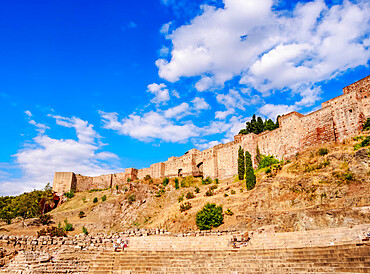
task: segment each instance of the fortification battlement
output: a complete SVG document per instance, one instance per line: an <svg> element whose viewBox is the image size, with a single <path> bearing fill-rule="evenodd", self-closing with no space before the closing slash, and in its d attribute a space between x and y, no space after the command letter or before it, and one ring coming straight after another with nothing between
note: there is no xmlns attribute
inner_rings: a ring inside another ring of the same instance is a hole
<svg viewBox="0 0 370 274"><path fill-rule="evenodd" d="M370 75L342 89L344 94L322 103L322 108L316 111L306 115L294 112L279 117L279 128L259 134L235 135L234 141L224 144L220 144L205 150L192 149L179 157L170 157L167 161L153 164L147 168L140 169L128 168L121 173L92 177L77 175L72 172L56 172L54 177L53 190L58 193L67 192L71 190L82 191L93 189L106 188L124 184L129 179L141 179L148 175L152 178L192 176L200 176L223 179L237 175L237 166L238 150L240 146L252 155L252 159L255 159L257 147L263 155L273 155L279 159L287 159L299 152L313 146L325 143L340 142L344 139L358 134L362 129L363 124L370 115Z"/></svg>

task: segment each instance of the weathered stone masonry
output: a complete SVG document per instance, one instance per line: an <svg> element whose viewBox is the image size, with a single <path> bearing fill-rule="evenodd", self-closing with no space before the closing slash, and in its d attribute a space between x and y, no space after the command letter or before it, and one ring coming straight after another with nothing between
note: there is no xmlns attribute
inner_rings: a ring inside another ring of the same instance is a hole
<svg viewBox="0 0 370 274"><path fill-rule="evenodd" d="M56 172L52 188L58 193L66 192L71 190L82 191L92 189L113 187L125 183L128 178L133 179L137 178L141 179L148 175L154 178L185 176L191 175L218 178L228 178L237 174L237 158L239 146L251 153L253 160L255 157L257 146L262 154L273 155L279 159L292 157L298 152L315 145L333 142L340 142L344 139L354 135L362 130L362 125L366 119L370 117L370 76L367 77L344 88L342 95L323 103L321 109L306 115L295 112L290 113L279 118L280 127L272 131L267 131L260 134L236 135L234 141L201 151L193 148L180 157L170 157L167 161L154 164L147 168L139 169L128 168L123 173L104 175L96 177L89 177L75 174L71 172Z"/></svg>

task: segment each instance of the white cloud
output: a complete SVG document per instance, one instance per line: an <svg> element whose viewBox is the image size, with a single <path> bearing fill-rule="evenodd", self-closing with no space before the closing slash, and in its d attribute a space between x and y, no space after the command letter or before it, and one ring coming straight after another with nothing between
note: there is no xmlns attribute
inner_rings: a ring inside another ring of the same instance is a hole
<svg viewBox="0 0 370 274"><path fill-rule="evenodd" d="M171 93L171 95L177 98L180 98L180 94L175 90L172 90Z"/></svg>
<svg viewBox="0 0 370 274"><path fill-rule="evenodd" d="M201 130L190 121L182 123L178 125L169 119L165 117L165 114L151 111L141 116L132 114L118 122L118 113L108 113L100 111L100 114L103 120L104 128L115 130L120 134L129 136L142 141L151 141L154 139L158 139L167 142L186 142L189 138L199 136ZM167 113L170 116L174 113Z"/></svg>
<svg viewBox="0 0 370 274"><path fill-rule="evenodd" d="M267 97L271 90L291 89L295 92L306 89L302 103L308 98L319 99L313 85L321 81L330 79L347 70L362 65L366 65L370 57L369 40L369 26L370 2L366 1L360 1L356 2L344 1L337 5L328 5L322 0L298 3L292 12L273 9L274 0L224 0L224 8L217 8L207 5L203 5L203 13L192 20L190 24L184 25L172 31L167 37L172 43L171 60L161 59L156 61L160 77L172 82L176 82L182 77L203 77L194 85L198 91L208 90L221 85L237 76L241 76L240 84L254 88Z"/></svg>
<svg viewBox="0 0 370 274"><path fill-rule="evenodd" d="M206 102L204 98L196 97L191 101L193 104L193 108L196 110L205 110L210 108L210 105Z"/></svg>
<svg viewBox="0 0 370 274"><path fill-rule="evenodd" d="M168 23L163 24L160 30L160 33L164 34L162 35L167 35L169 32L169 30L171 26L172 22L168 22Z"/></svg>
<svg viewBox="0 0 370 274"><path fill-rule="evenodd" d="M150 101L153 103L158 104L162 104L170 100L169 92L165 84L162 83L160 84L153 83L153 84L148 85L148 89L147 91L153 94L154 94L154 98Z"/></svg>
<svg viewBox="0 0 370 274"><path fill-rule="evenodd" d="M42 133L26 143L24 148L20 150L14 155L17 165L22 171L23 176L19 179L7 180L1 180L0 185L2 194L17 194L34 189L42 189L48 182L52 183L55 171L68 171L93 176L111 173L116 171L103 162L110 159L110 166L112 166L112 160L117 159L117 155L106 151L100 151L102 146L99 140L99 135L88 122L75 117L71 118L67 118L59 116L53 116L56 120L57 124L64 127L74 128L77 135L77 140L71 139L54 139Z"/></svg>
<svg viewBox="0 0 370 274"><path fill-rule="evenodd" d="M205 140L201 140L204 142L195 143L195 147L199 149L199 150L203 150L214 147L215 146L221 143L218 141L214 141L206 142Z"/></svg>
<svg viewBox="0 0 370 274"><path fill-rule="evenodd" d="M162 47L159 52L159 55L162 57L166 57L169 53L169 48L165 46L162 46Z"/></svg>
<svg viewBox="0 0 370 274"><path fill-rule="evenodd" d="M40 123L37 123L33 120L31 120L28 122L36 127L38 132L42 134L43 133L44 133L46 129L49 129L49 127L45 125Z"/></svg>
<svg viewBox="0 0 370 274"><path fill-rule="evenodd" d="M249 96L247 92L243 92L248 95L243 97L241 93L238 91L230 89L228 93L226 94L219 94L216 96L217 102L225 106L226 107L226 111L217 111L215 114L215 118L218 119L226 119L226 117L236 112L236 109L245 110L245 106L248 105L255 105L259 104L263 102L259 96L255 95L251 97Z"/></svg>
<svg viewBox="0 0 370 274"><path fill-rule="evenodd" d="M190 108L188 104L187 103L183 103L175 107L167 109L168 110L164 111L164 117L168 118L172 118L174 117L178 119L182 118L185 115L189 113Z"/></svg>
<svg viewBox="0 0 370 274"><path fill-rule="evenodd" d="M195 84L195 88L199 91L201 92L204 91L208 90L211 86L212 88L213 82L212 78L208 77L203 77Z"/></svg>
<svg viewBox="0 0 370 274"><path fill-rule="evenodd" d="M284 105L279 105L267 104L258 109L258 113L267 117L271 119L276 119L277 116L280 115L286 114L297 110L297 107L293 105L294 106Z"/></svg>
<svg viewBox="0 0 370 274"><path fill-rule="evenodd" d="M32 113L28 110L26 110L25 113L28 117L32 117Z"/></svg>
<svg viewBox="0 0 370 274"><path fill-rule="evenodd" d="M224 120L225 119L230 115L235 113L235 109L234 108L230 108L225 111L216 111L215 114L215 118L218 119Z"/></svg>

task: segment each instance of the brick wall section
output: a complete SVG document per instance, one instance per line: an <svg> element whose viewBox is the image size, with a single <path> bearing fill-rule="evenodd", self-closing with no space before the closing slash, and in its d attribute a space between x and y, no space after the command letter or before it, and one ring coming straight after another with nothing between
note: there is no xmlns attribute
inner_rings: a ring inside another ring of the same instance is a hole
<svg viewBox="0 0 370 274"><path fill-rule="evenodd" d="M292 112L279 118L280 127L272 131L264 132L258 135L252 134L235 136L234 141L201 151L192 149L180 157L171 157L163 163L156 163L147 168L137 170L132 168L126 169L124 173L100 176L92 178L71 173L56 173L54 178L53 189L58 192L64 192L75 187L77 191L99 188L104 188L125 182L128 178L132 179L137 178L141 179L148 175L154 178L185 176L192 175L223 179L237 175L237 164L238 150L240 146L251 153L254 167L257 165L255 157L258 146L261 153L265 155L273 155L279 159L286 159L311 146L333 142L340 142L347 138L358 134L362 129L362 125L366 119L370 117L370 76L369 76L344 88L342 95L323 103L321 109L307 115L303 115L296 112Z"/></svg>
<svg viewBox="0 0 370 274"><path fill-rule="evenodd" d="M93 189L93 178L88 176L84 176L79 174L75 174L77 183L76 186L76 191L87 191L91 189Z"/></svg>

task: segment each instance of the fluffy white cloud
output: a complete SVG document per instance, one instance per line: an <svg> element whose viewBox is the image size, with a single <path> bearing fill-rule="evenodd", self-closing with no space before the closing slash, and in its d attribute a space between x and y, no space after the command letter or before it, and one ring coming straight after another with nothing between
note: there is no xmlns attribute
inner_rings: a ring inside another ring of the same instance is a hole
<svg viewBox="0 0 370 274"><path fill-rule="evenodd" d="M25 113L28 117L32 117L32 115L31 111L27 110L26 109Z"/></svg>
<svg viewBox="0 0 370 274"><path fill-rule="evenodd" d="M160 84L153 83L153 84L148 85L148 89L147 91L153 94L154 94L154 98L150 101L153 103L157 104L161 104L166 102L171 99L170 98L168 89L167 89L165 84L162 83Z"/></svg>
<svg viewBox="0 0 370 274"><path fill-rule="evenodd" d="M212 141L208 142L205 140L200 140L203 142L199 142L195 143L195 147L199 149L199 150L203 150L214 147L215 146L221 143L218 141Z"/></svg>
<svg viewBox="0 0 370 274"><path fill-rule="evenodd" d="M195 84L195 88L200 92L208 90L209 88L213 86L213 82L212 78L208 77L203 77Z"/></svg>
<svg viewBox="0 0 370 274"><path fill-rule="evenodd" d="M189 105L187 103L183 103L175 107L167 109L168 110L164 111L164 116L167 118L174 118L174 117L178 119L182 118L184 115L188 114L188 113L190 109Z"/></svg>
<svg viewBox="0 0 370 274"><path fill-rule="evenodd" d="M369 41L369 23L370 1L360 1L356 2L344 1L337 5L328 5L322 0L311 1L297 4L293 11L283 11L274 9L272 0L224 0L224 8L218 8L208 5L204 5L202 14L194 18L189 24L181 26L166 36L172 43L171 60L161 59L156 61L160 77L172 82L178 81L182 77L202 76L201 80L196 83L196 90L201 91L210 89L214 86L222 86L224 82L241 75L240 84L250 86L267 96L271 90L291 89L295 92L306 91L302 96L302 105L307 98L317 99L316 90L309 87L318 82L332 78L340 73L352 68L367 64L370 56ZM309 106L313 102L307 102Z"/></svg>
<svg viewBox="0 0 370 274"><path fill-rule="evenodd" d="M193 104L193 108L196 110L205 110L210 108L210 105L206 102L204 98L196 97L191 101Z"/></svg>
<svg viewBox="0 0 370 274"><path fill-rule="evenodd" d="M247 94L247 96L242 96L242 95L239 91L233 90L232 89L226 94L219 94L216 96L217 102L225 106L226 107L226 111L217 111L215 114L215 118L218 119L224 119L228 116L235 113L235 109L245 110L245 106L248 105L255 105L259 104L263 102L259 96L255 95L251 97L250 96L246 91L242 93Z"/></svg>
<svg viewBox="0 0 370 274"><path fill-rule="evenodd" d="M294 105L291 106L287 105L279 105L267 104L258 109L258 111L260 114L265 116L271 119L275 119L278 115L286 114L297 110L297 107Z"/></svg>
<svg viewBox="0 0 370 274"><path fill-rule="evenodd" d="M179 124L175 124L172 120L167 118L164 113L162 113L151 111L141 116L132 114L118 122L118 113L108 113L100 111L100 114L103 120L104 128L115 130L120 134L129 136L142 141L150 141L154 139L159 139L168 142L186 142L189 138L199 136L200 132L199 128L197 127L190 121ZM180 109L174 110L173 109L167 113L168 118Z"/></svg>
<svg viewBox="0 0 370 274"><path fill-rule="evenodd" d="M177 98L180 98L180 95L178 91L174 90L172 90L171 93L171 95Z"/></svg>
<svg viewBox="0 0 370 274"><path fill-rule="evenodd" d="M7 180L6 179L0 180L0 186L2 190L2 194L18 194L25 191L29 191L35 188L40 189L44 187L48 181L52 183L55 171L71 171L92 176L110 173L117 171L111 168L113 160L118 158L115 154L105 151L101 151L102 145L99 140L100 136L93 128L93 126L87 122L75 117L71 118L67 118L59 116L53 116L56 120L57 124L64 127L74 128L78 139L55 139L48 136L42 132L30 142L25 143L25 147L17 152L14 156L18 165L13 168L21 168L23 176L19 179ZM110 159L110 167L103 162Z"/></svg>

